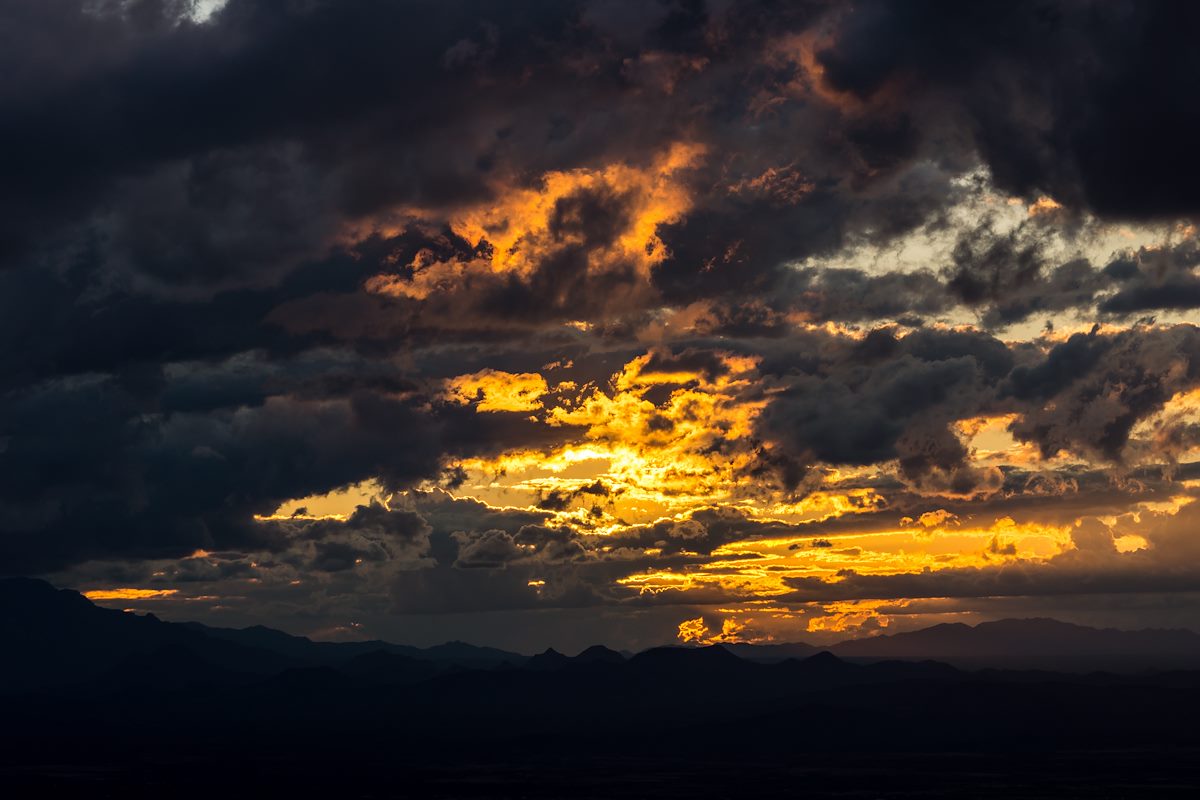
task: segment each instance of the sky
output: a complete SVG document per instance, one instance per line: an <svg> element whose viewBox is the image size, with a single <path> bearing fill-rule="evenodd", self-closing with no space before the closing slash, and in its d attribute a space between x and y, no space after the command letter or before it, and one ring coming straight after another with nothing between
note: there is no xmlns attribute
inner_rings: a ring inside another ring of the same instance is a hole
<svg viewBox="0 0 1200 800"><path fill-rule="evenodd" d="M379 638L422 645L457 639L520 650L720 642L828 642L953 622L1037 616L1115 627L1193 626L1200 620L1200 243L1200 164L1196 154L1199 5L1161 2L803 2L670 0L521 2L305 0L43 0L0 7L0 572L44 577L110 606L228 627L264 624L321 639Z"/></svg>

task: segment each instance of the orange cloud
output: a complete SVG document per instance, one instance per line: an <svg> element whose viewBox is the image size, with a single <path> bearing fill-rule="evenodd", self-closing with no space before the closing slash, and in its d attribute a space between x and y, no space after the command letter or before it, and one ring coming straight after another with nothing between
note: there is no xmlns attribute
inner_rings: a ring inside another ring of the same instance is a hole
<svg viewBox="0 0 1200 800"><path fill-rule="evenodd" d="M116 588L105 590L94 590L83 592L84 596L93 601L130 600L143 600L169 597L177 594L178 590L172 589Z"/></svg>
<svg viewBox="0 0 1200 800"><path fill-rule="evenodd" d="M497 186L496 199L452 212L448 221L451 231L480 249L481 255L470 261L442 261L425 249L409 264L412 278L390 274L377 275L366 282L367 292L424 299L435 293L453 291L470 271L529 276L558 253L564 245L579 245L585 248L589 275L631 269L647 286L652 267L666 258L667 251L657 232L660 225L680 220L691 207L691 197L681 178L683 172L700 164L706 151L702 145L683 142L672 145L646 166L617 163L598 168L584 168L546 173L535 187ZM585 216L595 216L585 204L572 201L587 196L611 203L620 210L613 213L612 229L594 239ZM410 208L406 215L433 228L445 221Z"/></svg>
<svg viewBox="0 0 1200 800"><path fill-rule="evenodd" d="M721 630L717 632L711 631L702 616L681 622L678 627L677 638L682 642L690 644L703 645L743 641L742 635L751 620L740 622L731 618L723 619Z"/></svg>
<svg viewBox="0 0 1200 800"><path fill-rule="evenodd" d="M1062 205L1048 196L1041 196L1027 208L1029 217L1049 216L1062 209Z"/></svg>
<svg viewBox="0 0 1200 800"><path fill-rule="evenodd" d="M476 409L481 412L496 411L533 411L541 408L541 399L548 391L547 381L539 373L511 373L490 369L486 369L479 372L455 377L448 382L446 396L452 401L462 403L477 402Z"/></svg>

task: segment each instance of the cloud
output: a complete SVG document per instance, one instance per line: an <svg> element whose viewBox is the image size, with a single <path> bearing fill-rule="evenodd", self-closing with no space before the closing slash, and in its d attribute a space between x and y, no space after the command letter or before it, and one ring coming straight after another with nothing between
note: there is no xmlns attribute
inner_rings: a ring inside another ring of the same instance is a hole
<svg viewBox="0 0 1200 800"><path fill-rule="evenodd" d="M648 610L686 602L713 638L723 627L705 603L861 594L1011 592L1054 573L1081 592L1118 562L1128 587L1162 574L1160 542L1129 520L1191 495L1200 436L1195 406L1200 340L1186 313L1197 306L1195 110L1188 103L1195 10L1182 5L881 3L661 2L406 3L229 1L199 14L190 2L52 0L0 10L0 150L7 160L0 209L0 562L7 571L81 576L99 591L154 585L154 602L266 609L315 630L404 615L599 608L648 620L672 638L680 619ZM1112 556L1058 554L1058 531L1080 519L1120 518L1120 537L1145 537L1150 547ZM274 516L316 497L338 513ZM944 511L958 524L903 525ZM895 576L869 570L860 559L893 565Z"/></svg>
<svg viewBox="0 0 1200 800"><path fill-rule="evenodd" d="M844 15L830 46L817 54L830 85L870 104L892 91L911 104L928 105L941 95L950 101L931 125L969 125L976 146L1002 188L1026 197L1045 192L1062 203L1125 219L1190 215L1198 211L1190 143L1183 133L1196 123L1195 114L1175 101L1197 63L1180 36L1194 21L1194 10L1164 5L1120 6L1092 3L1047 6L986 3L965 6L932 0L915 4L867 3Z"/></svg>
<svg viewBox="0 0 1200 800"><path fill-rule="evenodd" d="M1171 396L1194 387L1200 378L1200 331L1188 324L1166 329L1133 329L1110 335L1101 335L1098 330L1074 335L1051 350L1040 365L1013 370L1013 391L1020 399L1040 400L1010 427L1016 437L1036 443L1044 456L1051 456L1063 450L1094 454L1111 461L1121 461L1134 425L1162 409Z"/></svg>
<svg viewBox="0 0 1200 800"><path fill-rule="evenodd" d="M833 582L809 578L785 578L796 592L783 601L921 598L1030 597L1062 595L1105 595L1162 591L1195 592L1200 585L1200 575L1180 560L1191 556L1195 546L1189 541L1183 541L1164 524L1157 540L1151 537L1149 549L1120 552L1112 531L1093 519L1074 531L1075 548L1044 563L1013 559L1015 546L994 540L988 543L989 554L1007 557L1000 566L958 568L889 575L870 575L851 570L842 571ZM1187 514L1183 520L1194 520L1194 514Z"/></svg>

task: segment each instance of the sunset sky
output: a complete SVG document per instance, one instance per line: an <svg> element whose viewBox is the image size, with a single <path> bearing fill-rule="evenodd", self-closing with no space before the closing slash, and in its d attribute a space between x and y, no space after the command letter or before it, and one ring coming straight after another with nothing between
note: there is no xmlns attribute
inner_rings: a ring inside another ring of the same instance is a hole
<svg viewBox="0 0 1200 800"><path fill-rule="evenodd" d="M378 638L423 645L458 639L524 651L730 641L822 643L945 622L1040 616L1115 627L1196 626L1200 613L1200 161L1197 157L1200 4L631 0L616 2L46 0L0 6L0 573L42 576L109 606L227 627L261 624L323 639Z"/></svg>

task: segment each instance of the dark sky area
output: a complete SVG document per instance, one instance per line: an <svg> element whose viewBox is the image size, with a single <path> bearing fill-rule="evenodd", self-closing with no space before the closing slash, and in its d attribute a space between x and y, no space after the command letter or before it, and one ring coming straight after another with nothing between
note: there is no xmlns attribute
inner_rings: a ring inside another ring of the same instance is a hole
<svg viewBox="0 0 1200 800"><path fill-rule="evenodd" d="M1175 2L805 2L665 0L516 2L315 0L41 0L0 4L0 572L44 577L108 605L231 627L261 623L324 639L380 638L425 645L456 638L522 650L694 642L830 641L939 623L1037 615L1121 627L1194 625L1200 611L1200 241L1198 4Z"/></svg>

